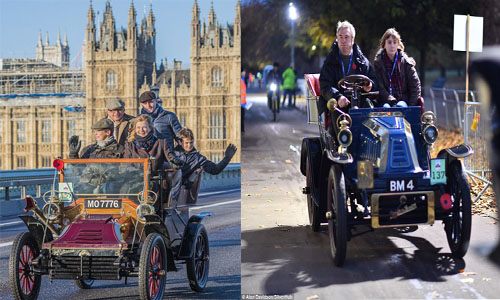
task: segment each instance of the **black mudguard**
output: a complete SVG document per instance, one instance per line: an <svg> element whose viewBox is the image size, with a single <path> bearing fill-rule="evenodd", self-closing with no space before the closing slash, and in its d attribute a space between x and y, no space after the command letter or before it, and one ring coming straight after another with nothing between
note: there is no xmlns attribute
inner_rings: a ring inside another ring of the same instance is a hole
<svg viewBox="0 0 500 300"><path fill-rule="evenodd" d="M35 239L39 247L39 249L42 249L43 239L45 226L42 222L31 215L19 215L18 217L24 222L27 227L29 231ZM53 240L52 230L51 232L47 227L45 235L45 242L48 242Z"/></svg>
<svg viewBox="0 0 500 300"><path fill-rule="evenodd" d="M196 233L198 228L201 224L202 219L207 216L209 216L213 213L202 213L200 214L194 215L190 217L184 231L183 239L182 240L180 250L178 254L177 259L187 259L192 257L194 253L194 249L193 246Z"/></svg>
<svg viewBox="0 0 500 300"><path fill-rule="evenodd" d="M171 243L169 235L166 227L164 223L161 218L157 215L145 215L146 223L144 229L146 236L152 233L157 233L161 234L164 238L168 254L167 257L168 261L167 262L167 271L175 271L178 269L175 265L173 254L171 247Z"/></svg>
<svg viewBox="0 0 500 300"><path fill-rule="evenodd" d="M446 160L446 164L447 166L453 161L459 158L464 158L469 156L474 153L473 148L469 145L464 143L464 144L459 145L454 147L443 149L438 153L437 157L440 158L445 158Z"/></svg>
<svg viewBox="0 0 500 300"><path fill-rule="evenodd" d="M321 157L321 143L319 137L314 137L310 138L304 138L302 142L301 151L300 169L302 174L305 176L306 174L306 160L308 156L310 160L314 164L312 165L316 165L315 162L320 163Z"/></svg>

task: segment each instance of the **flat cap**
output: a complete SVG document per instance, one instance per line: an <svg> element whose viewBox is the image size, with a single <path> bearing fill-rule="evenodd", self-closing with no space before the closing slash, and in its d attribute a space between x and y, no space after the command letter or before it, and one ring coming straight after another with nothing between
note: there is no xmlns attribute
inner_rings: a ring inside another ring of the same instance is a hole
<svg viewBox="0 0 500 300"><path fill-rule="evenodd" d="M108 129L112 131L114 130L114 125L112 121L109 119L105 118L98 121L94 124L92 125L91 129L94 130L103 130Z"/></svg>
<svg viewBox="0 0 500 300"><path fill-rule="evenodd" d="M121 99L117 98L113 99L111 99L106 102L106 109L109 110L123 109L125 108L125 104Z"/></svg>
<svg viewBox="0 0 500 300"><path fill-rule="evenodd" d="M157 99L156 94L154 92L150 91L146 91L141 94L139 98L139 102L141 103L152 100Z"/></svg>

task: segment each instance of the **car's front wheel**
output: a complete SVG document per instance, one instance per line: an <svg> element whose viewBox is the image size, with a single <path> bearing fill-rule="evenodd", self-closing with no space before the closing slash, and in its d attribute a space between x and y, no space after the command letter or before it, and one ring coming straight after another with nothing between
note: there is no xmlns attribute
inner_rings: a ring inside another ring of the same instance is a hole
<svg viewBox="0 0 500 300"><path fill-rule="evenodd" d="M41 284L41 275L34 274L30 263L41 253L38 245L32 234L29 232L22 232L15 239L12 246L9 262L9 276L12 294L16 300L32 300L37 299Z"/></svg>
<svg viewBox="0 0 500 300"><path fill-rule="evenodd" d="M463 170L462 163L456 159L450 166L450 170L447 183L447 189L451 196L453 205L452 205L450 217L445 222L445 229L449 246L454 257L461 258L465 256L469 246L471 231L471 198L470 185L468 181L467 176Z"/></svg>
<svg viewBox="0 0 500 300"><path fill-rule="evenodd" d="M81 289L90 289L92 286L94 282L94 280L84 279L77 279L76 281L75 279L75 284Z"/></svg>
<svg viewBox="0 0 500 300"><path fill-rule="evenodd" d="M344 264L346 256L348 235L347 220L347 201L344 175L340 166L336 165L332 165L329 172L327 198L328 204L328 212L330 215L328 218L328 226L330 241L330 248L332 257L335 265L340 267Z"/></svg>
<svg viewBox="0 0 500 300"><path fill-rule="evenodd" d="M139 265L139 294L141 300L158 300L163 298L167 275L166 275L167 257L166 247L162 236L157 233L150 233L146 238L142 246Z"/></svg>

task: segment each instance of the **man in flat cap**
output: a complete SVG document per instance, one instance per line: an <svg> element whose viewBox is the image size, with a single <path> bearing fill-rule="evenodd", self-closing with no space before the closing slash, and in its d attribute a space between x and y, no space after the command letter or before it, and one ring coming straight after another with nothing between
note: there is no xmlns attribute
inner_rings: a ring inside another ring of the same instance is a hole
<svg viewBox="0 0 500 300"><path fill-rule="evenodd" d="M123 155L124 147L118 143L112 134L114 129L113 121L109 119L102 119L92 125L91 129L93 130L95 136L96 142L83 148L80 154L81 142L77 136L72 136L69 141L70 154L69 155L70 158L121 158Z"/></svg>
<svg viewBox="0 0 500 300"><path fill-rule="evenodd" d="M121 99L115 98L107 101L106 104L107 114L107 118L114 122L114 128L113 135L117 141L120 145L124 146L127 139L129 129L131 121L134 117L129 115L125 113L125 103Z"/></svg>
<svg viewBox="0 0 500 300"><path fill-rule="evenodd" d="M155 93L151 91L146 91L140 95L139 100L142 108L141 110L141 114L145 114L150 116L152 118L154 127L154 133L157 138L166 140L168 148L170 152L174 152L175 145L174 144L174 139L176 139L179 133L183 128L178 119L175 113L169 111L165 111L159 103Z"/></svg>

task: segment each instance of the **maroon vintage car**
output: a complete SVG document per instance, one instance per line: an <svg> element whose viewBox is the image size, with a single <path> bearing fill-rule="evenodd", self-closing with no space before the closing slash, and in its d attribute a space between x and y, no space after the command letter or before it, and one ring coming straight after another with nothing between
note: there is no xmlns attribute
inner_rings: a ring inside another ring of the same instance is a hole
<svg viewBox="0 0 500 300"><path fill-rule="evenodd" d="M140 299L162 299L166 282L166 271L177 271L176 260L185 260L190 286L194 291L201 292L206 287L209 265L209 248L207 232L201 221L208 213L189 216L189 204L196 203L200 177L189 188L183 187L178 202L174 204L168 194L168 170L151 174L149 159L64 159L53 162L57 172L52 190L43 195L45 205L41 211L36 202L31 196L26 197L26 212L31 211L34 215L20 215L29 230L18 235L14 241L9 263L9 275L14 299L36 299L41 285L41 275L47 275L52 279L73 279L77 286L83 289L91 288L94 280L119 280L130 277L138 277Z"/></svg>

